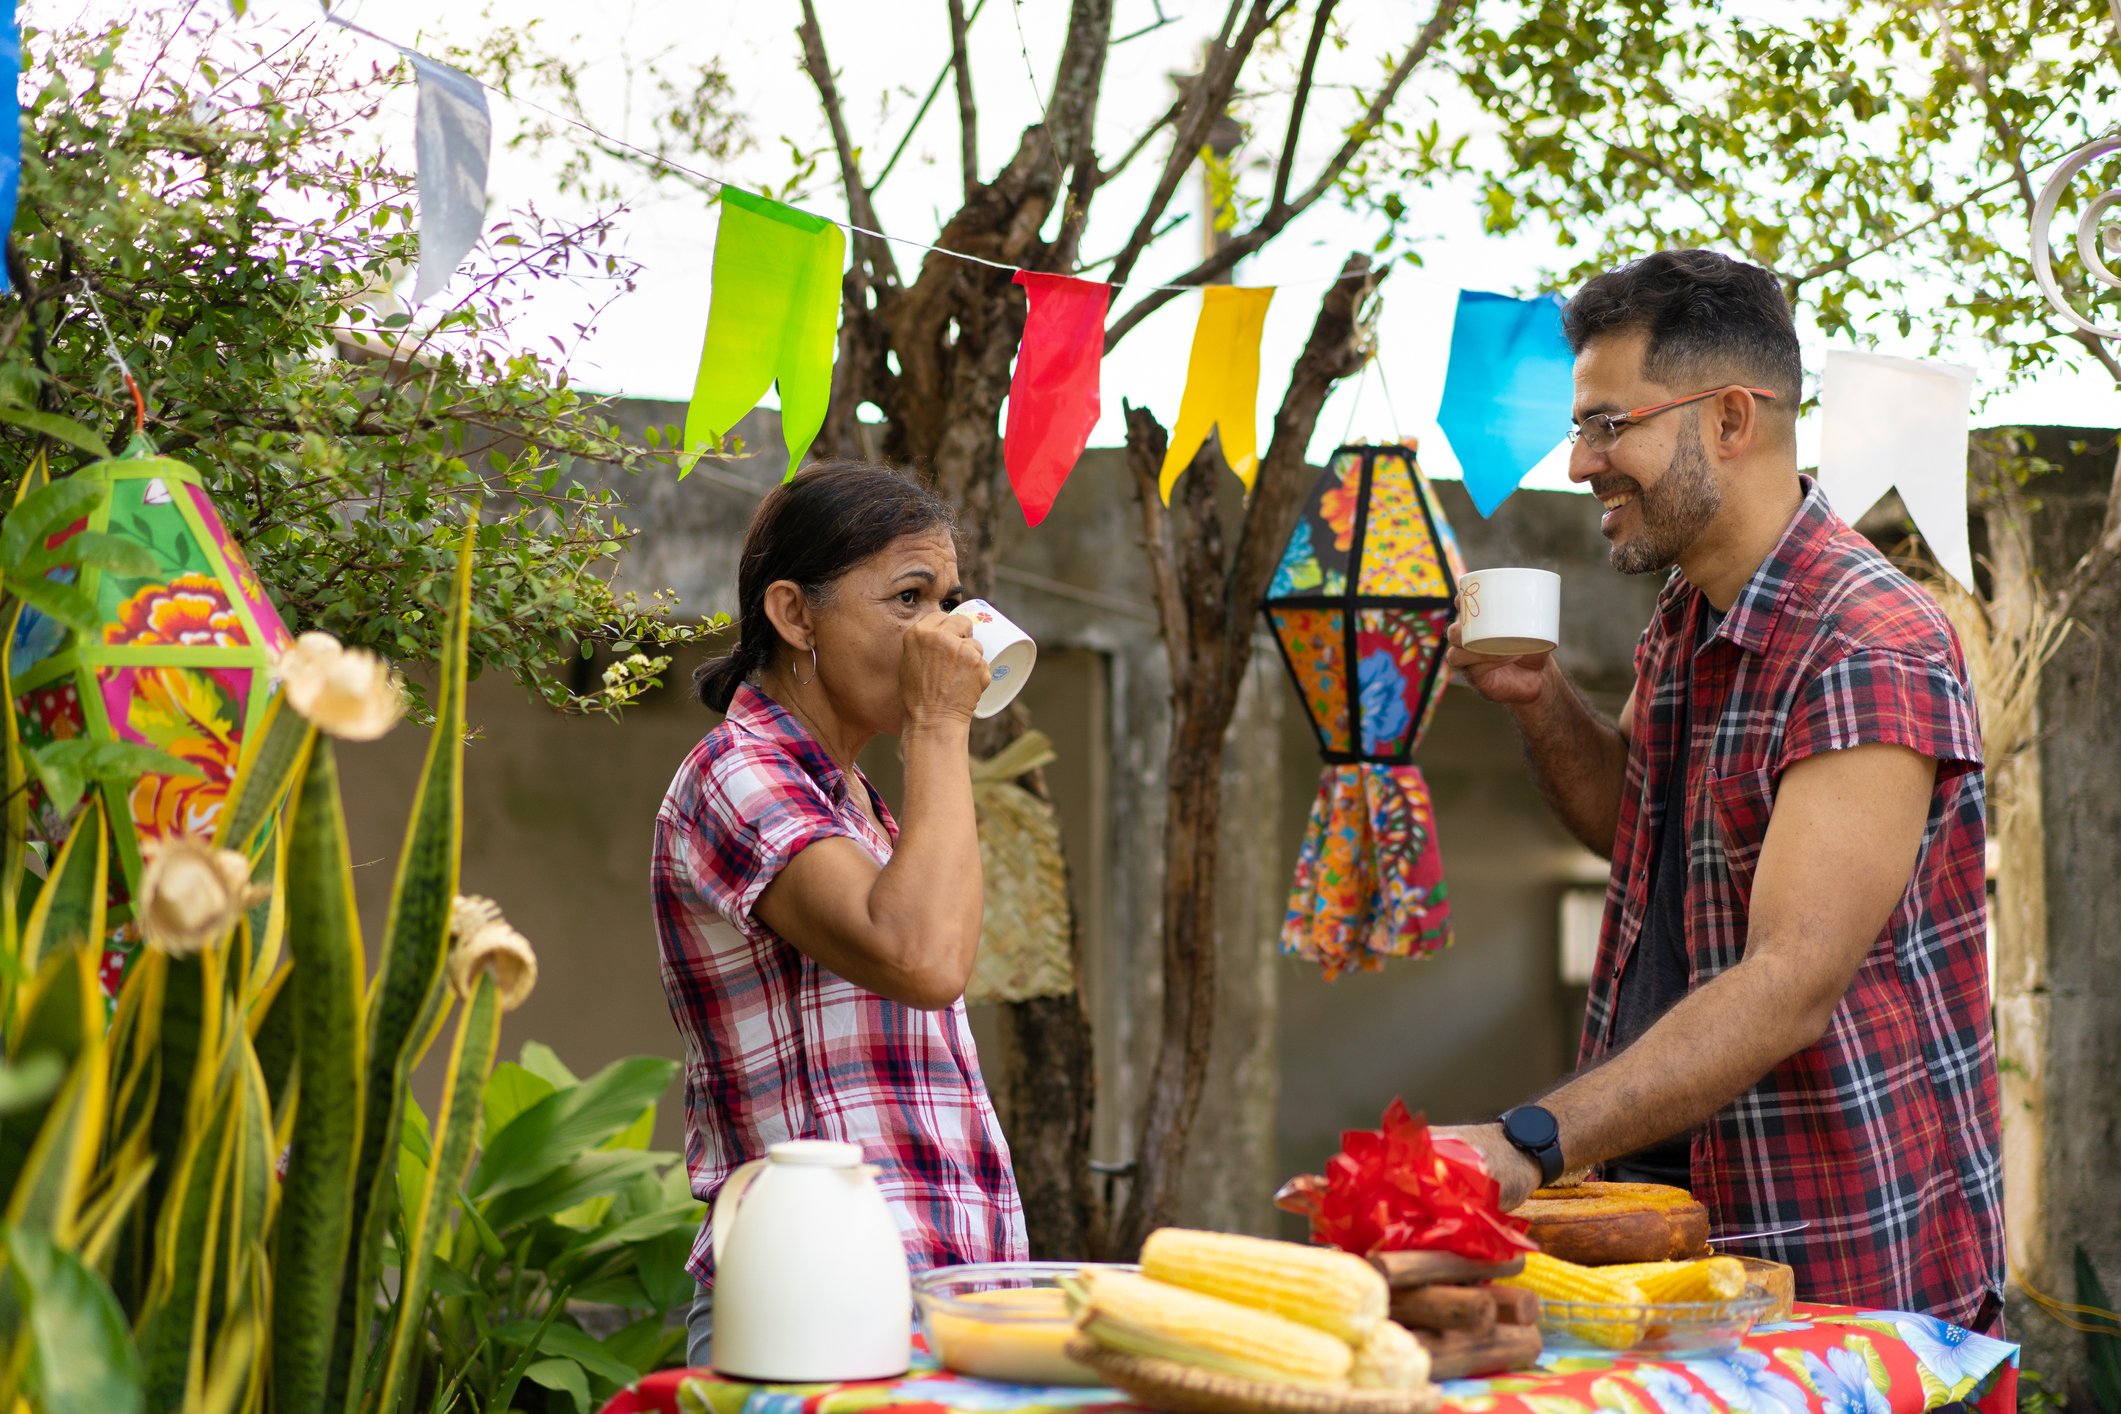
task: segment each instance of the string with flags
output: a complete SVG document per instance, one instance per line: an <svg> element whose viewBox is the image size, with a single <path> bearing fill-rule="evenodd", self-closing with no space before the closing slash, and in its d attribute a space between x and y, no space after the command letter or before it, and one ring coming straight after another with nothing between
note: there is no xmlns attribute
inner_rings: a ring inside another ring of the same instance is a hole
<svg viewBox="0 0 2121 1414"><path fill-rule="evenodd" d="M804 211L689 167L520 96L491 90L617 147L635 152L719 188L721 209L712 264L712 299L684 431L680 477L777 386L792 476L823 422L829 397L847 233L861 234L1010 273L1026 293L1027 313L1011 387L1002 450L1011 488L1031 526L1043 521L1086 447L1100 411L1104 323L1115 288L1174 290L1201 295L1183 392L1158 484L1164 499L1212 431L1249 494L1256 471L1260 344L1275 286L1180 286L1143 282L1107 283L1015 266ZM1965 482L1973 373L1955 365L1834 350L1823 370L1821 480L1851 520L1893 488L1947 572L1970 584ZM1571 410L1570 366L1559 298L1460 291L1437 421L1457 457L1477 512L1488 517L1556 447ZM325 21L398 52L412 67L418 83L414 128L421 248L412 297L421 304L441 294L484 230L492 124L484 81L329 11ZM12 228L19 183L19 30L11 12L0 24L0 230ZM1331 284L1339 275L1281 285Z"/></svg>

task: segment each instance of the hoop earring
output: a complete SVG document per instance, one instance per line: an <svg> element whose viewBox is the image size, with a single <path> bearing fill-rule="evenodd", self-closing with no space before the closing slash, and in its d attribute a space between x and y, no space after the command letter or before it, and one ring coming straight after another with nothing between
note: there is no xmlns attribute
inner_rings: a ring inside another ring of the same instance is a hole
<svg viewBox="0 0 2121 1414"><path fill-rule="evenodd" d="M818 672L818 666L816 650L814 644L810 652L813 664L813 674L811 679L806 682L797 678L793 666L791 666L790 675L792 684L799 688L804 688L814 684L817 680Z"/></svg>

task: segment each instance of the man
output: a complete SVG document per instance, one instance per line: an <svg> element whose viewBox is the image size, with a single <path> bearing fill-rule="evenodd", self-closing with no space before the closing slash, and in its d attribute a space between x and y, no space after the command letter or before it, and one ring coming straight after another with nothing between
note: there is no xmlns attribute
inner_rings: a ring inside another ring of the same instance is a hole
<svg viewBox="0 0 2121 1414"><path fill-rule="evenodd" d="M1454 626L1448 661L1479 693L1513 712L1531 771L1566 827L1614 864L1577 1073L1537 1103L1457 1132L1481 1149L1511 1208L1563 1170L1603 1164L1609 1177L1683 1184L1708 1206L1715 1234L1808 1225L1745 1248L1791 1264L1807 1298L1927 1312L1982 1330L2000 1311L2002 1260L1999 1111L1985 965L1984 794L1976 709L1957 640L1933 601L1842 522L1797 465L1794 430L1802 370L1791 312L1768 272L1704 251L1671 251L1594 278L1569 304L1564 324L1576 361L1571 479L1596 493L1614 568L1631 575L1673 570L1636 650L1636 681L1616 723L1597 715L1548 655L1502 658L1466 651Z"/></svg>

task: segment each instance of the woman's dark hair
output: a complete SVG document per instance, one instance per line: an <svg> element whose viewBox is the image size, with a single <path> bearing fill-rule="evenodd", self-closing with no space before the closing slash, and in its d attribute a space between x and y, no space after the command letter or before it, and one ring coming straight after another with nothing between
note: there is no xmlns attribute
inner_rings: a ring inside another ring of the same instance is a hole
<svg viewBox="0 0 2121 1414"><path fill-rule="evenodd" d="M781 641L764 608L766 589L777 580L794 581L813 602L821 602L841 575L902 537L941 528L955 532L954 517L944 500L889 467L855 460L829 460L812 463L791 480L773 489L757 507L745 536L738 573L738 641L730 654L702 665L693 675L697 694L708 707L726 712L738 684L771 661Z"/></svg>
<svg viewBox="0 0 2121 1414"><path fill-rule="evenodd" d="M1642 330L1647 336L1642 372L1659 383L1691 392L1694 384L1729 378L1761 385L1776 393L1780 408L1794 418L1800 392L1801 356L1789 304L1779 280L1765 269L1705 250L1683 249L1658 252L1593 278L1567 303L1563 329L1572 352L1580 354L1587 343L1605 335Z"/></svg>

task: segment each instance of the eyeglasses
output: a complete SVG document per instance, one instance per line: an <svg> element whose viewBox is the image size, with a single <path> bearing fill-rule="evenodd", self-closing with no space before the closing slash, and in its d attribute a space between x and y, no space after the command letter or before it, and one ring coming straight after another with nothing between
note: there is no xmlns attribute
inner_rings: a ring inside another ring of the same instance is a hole
<svg viewBox="0 0 2121 1414"><path fill-rule="evenodd" d="M1704 392L1615 414L1598 413L1588 415L1569 430L1568 441L1572 446L1579 445L1594 453L1602 453L1610 449L1627 428L1656 414L1718 396L1735 388L1745 391L1756 397L1771 400L1777 396L1770 390L1740 385L1725 385Z"/></svg>

